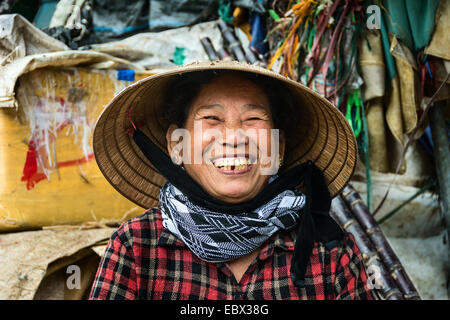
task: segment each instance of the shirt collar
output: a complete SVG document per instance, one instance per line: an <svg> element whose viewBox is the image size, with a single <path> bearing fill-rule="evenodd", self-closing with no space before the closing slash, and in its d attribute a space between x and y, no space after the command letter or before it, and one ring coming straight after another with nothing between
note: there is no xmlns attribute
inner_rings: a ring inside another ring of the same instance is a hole
<svg viewBox="0 0 450 320"><path fill-rule="evenodd" d="M274 235L265 242L261 248L260 255L259 253L259 258L262 260L266 259L271 256L276 248L286 251L290 251L290 252L294 251L296 234L295 232L295 228L288 230L281 230Z"/></svg>

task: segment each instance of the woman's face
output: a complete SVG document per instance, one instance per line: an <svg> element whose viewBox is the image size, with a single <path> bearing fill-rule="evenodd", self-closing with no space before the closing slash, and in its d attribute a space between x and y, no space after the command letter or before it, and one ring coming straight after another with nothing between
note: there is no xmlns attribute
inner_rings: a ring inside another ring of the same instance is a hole
<svg viewBox="0 0 450 320"><path fill-rule="evenodd" d="M282 157L284 153L284 138L280 131L278 139L275 130L271 113L268 99L263 89L249 80L235 75L223 75L216 78L210 83L202 87L193 102L183 128L188 134L178 141L176 135L172 135L177 126L172 124L167 132L168 150L170 155L176 149L181 156L178 165L182 162L188 174L195 180L211 195L220 200L231 203L239 203L249 200L258 194L267 183L274 166L278 169L278 156Z"/></svg>

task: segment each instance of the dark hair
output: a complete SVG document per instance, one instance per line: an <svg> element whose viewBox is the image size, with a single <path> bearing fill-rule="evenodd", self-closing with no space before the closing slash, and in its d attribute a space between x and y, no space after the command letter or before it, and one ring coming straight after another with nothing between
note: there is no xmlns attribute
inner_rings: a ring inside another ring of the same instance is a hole
<svg viewBox="0 0 450 320"><path fill-rule="evenodd" d="M269 103L275 128L282 129L289 131L297 125L298 121L295 110L294 100L291 93L287 87L278 82L264 76L246 72L226 70L209 70L201 72L189 73L180 75L171 83L167 86L163 107L163 116L167 124L175 123L179 128L183 127L187 118L194 99L196 98L202 86L211 83L216 76L228 74L235 74L249 80L263 89L267 96Z"/></svg>

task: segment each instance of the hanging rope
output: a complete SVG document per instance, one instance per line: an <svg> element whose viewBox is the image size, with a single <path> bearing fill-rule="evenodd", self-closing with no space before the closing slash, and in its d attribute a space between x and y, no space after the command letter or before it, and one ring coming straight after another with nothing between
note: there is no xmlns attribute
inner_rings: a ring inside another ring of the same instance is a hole
<svg viewBox="0 0 450 320"><path fill-rule="evenodd" d="M286 76L308 86L336 105L346 117L358 141L360 155L366 166L367 190L367 205L371 207L372 197L368 131L364 105L362 99L362 93L359 87L360 83L353 83L354 76L357 69L357 52L358 42L364 35L364 12L362 4L358 1L348 0L338 0L331 2L321 2L309 0L304 0L297 3L290 2L285 13L271 12L275 26L269 34L272 35L276 34L280 36L279 44L269 61L268 68L272 69L277 61L277 71Z"/></svg>
<svg viewBox="0 0 450 320"><path fill-rule="evenodd" d="M292 8L292 12L297 16L293 18L293 24L287 36L281 46L277 50L273 56L267 68L272 70L273 65L283 53L284 50L288 42L297 31L304 18L309 14L309 10L312 5L317 3L313 0L306 0L296 4Z"/></svg>

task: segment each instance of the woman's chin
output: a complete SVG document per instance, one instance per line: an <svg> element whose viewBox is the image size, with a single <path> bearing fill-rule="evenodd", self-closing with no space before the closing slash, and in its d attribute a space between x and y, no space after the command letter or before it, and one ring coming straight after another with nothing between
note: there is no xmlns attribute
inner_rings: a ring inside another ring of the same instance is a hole
<svg viewBox="0 0 450 320"><path fill-rule="evenodd" d="M255 186L252 187L247 184L229 183L225 185L220 185L221 188L217 188L218 186L215 187L214 193L218 199L229 203L239 203L247 201L254 197Z"/></svg>
<svg viewBox="0 0 450 320"><path fill-rule="evenodd" d="M208 166L206 171L208 174L196 179L208 193L217 199L226 202L235 204L245 202L253 198L263 187L268 180L268 176L258 175L258 166L252 166L231 172L234 170L220 170L216 167Z"/></svg>

